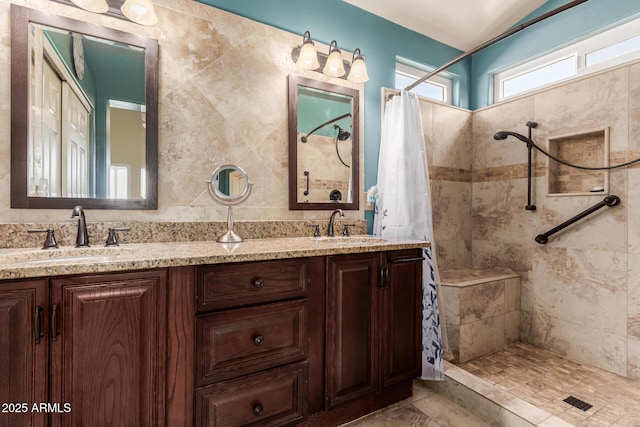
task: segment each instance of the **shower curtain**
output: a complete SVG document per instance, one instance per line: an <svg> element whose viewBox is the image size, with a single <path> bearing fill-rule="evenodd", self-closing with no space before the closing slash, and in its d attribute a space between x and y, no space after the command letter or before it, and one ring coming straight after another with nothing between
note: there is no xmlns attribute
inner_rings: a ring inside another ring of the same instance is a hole
<svg viewBox="0 0 640 427"><path fill-rule="evenodd" d="M403 90L399 96L394 96L386 103L383 122L379 158L373 234L387 238L431 241L431 248L424 248L424 255L422 287L422 379L431 380L444 380L443 355L448 357L448 352L445 330L441 328L437 292L440 281L436 262L433 238L431 195L428 177L428 168L418 99L416 95Z"/></svg>

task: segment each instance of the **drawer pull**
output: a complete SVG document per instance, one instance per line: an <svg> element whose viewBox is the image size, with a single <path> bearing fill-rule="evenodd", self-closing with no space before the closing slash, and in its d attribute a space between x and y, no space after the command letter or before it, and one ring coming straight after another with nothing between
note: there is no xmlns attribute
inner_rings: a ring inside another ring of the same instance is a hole
<svg viewBox="0 0 640 427"><path fill-rule="evenodd" d="M258 335L254 337L254 344L257 346L262 346L264 343L264 338L262 335Z"/></svg>
<svg viewBox="0 0 640 427"><path fill-rule="evenodd" d="M259 416L263 413L264 409L263 405L259 403L258 403L254 406L253 411L255 416Z"/></svg>
<svg viewBox="0 0 640 427"><path fill-rule="evenodd" d="M253 282L254 287L258 288L259 289L264 287L264 279L260 278L255 278Z"/></svg>

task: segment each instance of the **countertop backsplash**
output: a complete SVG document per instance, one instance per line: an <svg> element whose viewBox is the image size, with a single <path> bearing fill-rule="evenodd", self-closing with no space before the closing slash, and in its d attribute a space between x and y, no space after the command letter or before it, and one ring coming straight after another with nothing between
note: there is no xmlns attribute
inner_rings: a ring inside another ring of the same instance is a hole
<svg viewBox="0 0 640 427"><path fill-rule="evenodd" d="M212 222L86 222L91 246L103 246L106 242L109 227L130 227L130 231L122 231L117 234L119 244L134 243L152 243L202 241L213 241L227 230L227 221L216 221ZM41 247L45 239L45 234L37 233L31 234L27 230L54 228L56 241L62 246L74 246L77 233L77 222L69 220L64 222L36 223L16 223L0 224L0 248L24 248ZM314 229L310 225L319 224L322 234L326 234L328 220L288 220L284 221L234 221L234 231L245 239L254 239L313 236ZM344 224L356 224L349 229L351 234L356 235L366 234L366 220L342 219L335 222L335 235L341 235Z"/></svg>

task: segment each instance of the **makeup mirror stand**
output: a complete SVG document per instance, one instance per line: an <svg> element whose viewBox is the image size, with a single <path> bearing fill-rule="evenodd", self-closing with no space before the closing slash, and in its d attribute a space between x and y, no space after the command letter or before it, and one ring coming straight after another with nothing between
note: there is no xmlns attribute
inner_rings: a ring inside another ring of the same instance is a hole
<svg viewBox="0 0 640 427"><path fill-rule="evenodd" d="M243 169L234 165L225 165L218 168L214 171L210 180L205 181L209 195L217 202L228 207L227 222L227 231L218 237L216 241L220 243L238 243L245 240L233 231L233 219L232 206L240 203L247 199L251 192L252 185ZM236 194L229 195L224 193L219 187L218 183L220 182L219 175L229 170L235 171L241 174L244 181L244 187L242 191Z"/></svg>

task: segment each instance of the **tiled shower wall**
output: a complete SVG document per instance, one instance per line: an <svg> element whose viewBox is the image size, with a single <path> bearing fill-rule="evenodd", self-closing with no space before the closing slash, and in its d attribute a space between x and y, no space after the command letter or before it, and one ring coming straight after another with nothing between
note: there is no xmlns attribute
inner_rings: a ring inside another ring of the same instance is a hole
<svg viewBox="0 0 640 427"><path fill-rule="evenodd" d="M547 138L610 128L610 163L617 164L640 156L640 62L553 87L471 113L430 102L422 101L423 124L429 160L434 211L434 230L440 268L474 267L508 269L522 274L522 340L579 361L640 381L640 214L640 166L618 169L610 173L610 194L618 195L623 203L613 208L605 207L552 237L546 245L537 244L533 238L603 200L603 193L584 196L546 196L546 158L538 153L534 154L533 204L537 205L537 211L527 211L527 145L514 138L498 141L493 139L494 132L508 130L527 135L526 121L535 121L539 126L533 130L533 139L545 147Z"/></svg>
<svg viewBox="0 0 640 427"><path fill-rule="evenodd" d="M354 84L342 79L329 79L318 73L297 71L291 57L291 50L300 44L301 35L293 34L190 0L154 0L159 21L157 25L146 27L122 20L92 13L48 0L0 0L0 109L0 222L7 223L69 221L71 211L10 209L10 92L11 40L10 3L157 39L159 43L159 201L158 211L102 211L92 210L87 213L89 221L164 221L197 222L226 220L226 208L217 205L206 192L205 182L216 167L230 163L243 167L254 184L251 196L233 212L236 220L289 220L328 219L328 213L321 211L289 211L288 203L287 75L297 74L351 87L359 91L363 99L364 84ZM345 212L347 219L364 219L362 210ZM361 128L364 120L363 100L360 104ZM357 193L363 207L364 196ZM362 184L364 168L360 168Z"/></svg>

